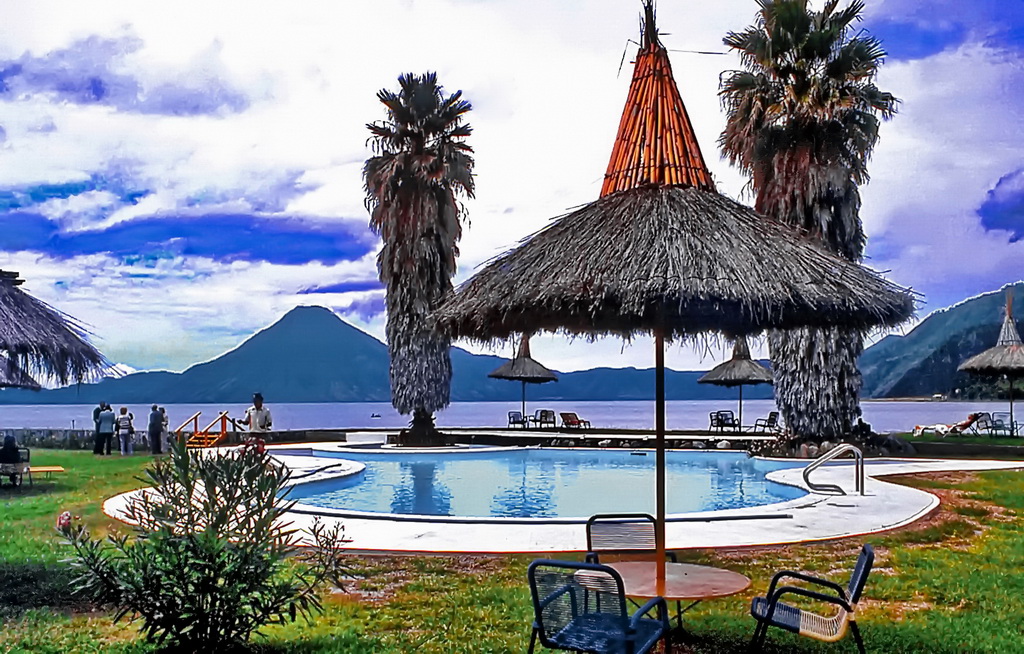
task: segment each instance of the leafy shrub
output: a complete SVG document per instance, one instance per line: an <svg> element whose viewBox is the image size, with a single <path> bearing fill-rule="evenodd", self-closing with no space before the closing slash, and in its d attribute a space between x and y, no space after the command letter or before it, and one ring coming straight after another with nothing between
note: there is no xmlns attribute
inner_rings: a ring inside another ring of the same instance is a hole
<svg viewBox="0 0 1024 654"><path fill-rule="evenodd" d="M70 562L76 572L75 590L100 604L113 605L117 618L141 619L148 640L189 651L207 651L241 644L264 625L281 623L322 610L317 590L325 579L339 584L346 571L335 550L344 540L342 526L327 530L318 520L310 530L315 546L308 549L299 548L297 532L279 519L291 505L282 492L289 473L258 448L248 447L217 453L186 449L183 444L173 444L169 457L155 461L140 480L152 486L129 503L126 517L132 525L131 534L112 534L103 539L93 539L82 526L68 525L61 530L76 552ZM303 563L291 565L288 557L300 559Z"/></svg>

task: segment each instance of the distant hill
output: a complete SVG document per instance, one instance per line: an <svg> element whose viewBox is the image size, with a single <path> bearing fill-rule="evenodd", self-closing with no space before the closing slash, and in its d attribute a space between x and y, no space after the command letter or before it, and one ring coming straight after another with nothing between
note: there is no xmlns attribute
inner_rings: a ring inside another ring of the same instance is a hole
<svg viewBox="0 0 1024 654"><path fill-rule="evenodd" d="M106 379L97 383L37 392L14 389L0 390L0 404L90 404L105 400L114 403L242 403L250 400L252 392L260 390L269 402L390 402L389 359L386 345L342 320L324 307L296 307L271 326L253 335L234 349L210 361L197 364L180 373L162 371L138 372L116 379ZM591 370L559 374L559 382L529 386L529 398L539 400L653 400L654 370L600 368ZM451 351L453 367L452 401L505 401L520 397L520 384L486 377L506 359L495 356L473 354L454 346ZM669 399L733 399L737 391L695 383L703 372L666 371L666 394ZM770 386L746 388L744 395L750 399L771 398Z"/></svg>
<svg viewBox="0 0 1024 654"><path fill-rule="evenodd" d="M997 384L996 380L987 381L956 371L958 365L968 358L995 345L1003 318L1007 289L1012 292L1019 316L1024 307L1024 281L991 293L986 293L933 313L906 335L889 335L864 351L859 363L864 379L864 397L879 397L928 396L937 393L955 395L955 389L961 389L961 397L993 396ZM1023 331L1024 324L1018 319L1017 326Z"/></svg>

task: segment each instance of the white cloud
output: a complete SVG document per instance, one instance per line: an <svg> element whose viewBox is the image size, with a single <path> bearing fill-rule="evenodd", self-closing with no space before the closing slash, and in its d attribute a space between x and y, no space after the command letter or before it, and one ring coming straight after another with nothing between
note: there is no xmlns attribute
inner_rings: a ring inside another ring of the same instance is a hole
<svg viewBox="0 0 1024 654"><path fill-rule="evenodd" d="M224 210L249 210L296 184L278 210L326 221L366 222L360 166L368 155L366 123L385 117L375 94L382 87L395 88L398 73L436 70L449 91L462 89L475 108L470 117L477 164L477 198L470 202L457 281L566 210L596 198L631 76L640 4L618 0L496 0L485 3L457 0L298 3L189 0L170 4L105 1L35 0L8 12L0 29L0 55L15 59L27 51L39 57L94 35L106 38L136 37L143 46L118 61L118 71L152 90L169 83L185 89L232 88L249 100L238 113L175 117L56 102L35 96L0 102L0 122L8 136L0 151L0 186L85 180L96 173L122 174L150 194L137 204L118 204L110 192L93 192L46 204L47 216L61 216L68 229L91 229L160 212L186 211L197 202ZM896 254L872 262L893 271L892 278L940 299L944 288L988 290L1019 274L1023 244L1009 245L999 233L983 233L974 211L998 177L1020 166L1020 62L996 51L968 45L954 52L885 67L880 85L904 99L900 117L886 125L864 194L864 220L870 236ZM295 267L240 263L226 265L199 258L162 260L147 268L102 255L59 261L27 253L11 253L0 264L21 271L37 295L92 324L104 352L137 367L183 367L234 346L240 335L263 327L294 305L323 301L342 308L367 298L362 291L337 296L299 295L302 287L375 277L374 254L352 263ZM679 84L706 160L723 192L739 197L745 180L718 157L716 140L725 122L717 96L719 73L738 64L734 56L694 55L680 50L723 50L722 35L751 23L757 7L749 0L728 0L716 3L660 3L659 20ZM600 365L653 365L649 338L625 347L612 339L591 344L541 336L534 345L539 360L563 371ZM729 355L726 347L713 347L714 360L699 348L671 348L669 366L708 368ZM360 326L381 338L384 326L380 316Z"/></svg>

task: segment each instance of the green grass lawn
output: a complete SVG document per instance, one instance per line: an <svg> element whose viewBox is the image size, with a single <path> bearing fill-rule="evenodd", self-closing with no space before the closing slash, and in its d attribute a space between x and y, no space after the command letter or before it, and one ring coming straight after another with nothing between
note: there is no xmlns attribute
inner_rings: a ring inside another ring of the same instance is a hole
<svg viewBox="0 0 1024 654"><path fill-rule="evenodd" d="M936 475L899 480L941 494L944 504L938 512L909 529L866 538L877 548L876 568L869 579L859 616L868 651L901 653L1024 652L1024 473L995 472L975 475ZM532 557L434 556L353 557L353 565L364 575L341 592L325 590L326 611L312 621L270 628L252 645L253 652L331 652L361 654L372 652L523 652L528 642L531 613L525 570ZM68 576L60 560L67 554L53 528L58 512L69 509L97 531L117 527L100 513L101 499L138 485L134 478L150 460L147 456L95 458L90 453L34 450L34 465L64 465L69 474L28 490L0 490L0 646L1 652L154 652L129 622L113 623L109 613L73 600L68 591ZM680 559L728 567L752 577L755 586L742 596L703 603L687 614L694 652L742 652L754 628L747 612L751 595L763 592L773 571L787 567L846 580L861 539L833 543L736 551L683 552ZM772 629L766 652L854 652L852 638L835 645L820 644Z"/></svg>

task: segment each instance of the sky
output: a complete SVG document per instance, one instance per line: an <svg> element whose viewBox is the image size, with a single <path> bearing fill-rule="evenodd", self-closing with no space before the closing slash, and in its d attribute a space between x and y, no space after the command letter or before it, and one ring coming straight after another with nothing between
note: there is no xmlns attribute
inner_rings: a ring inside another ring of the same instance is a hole
<svg viewBox="0 0 1024 654"><path fill-rule="evenodd" d="M472 106L477 196L468 202L456 284L566 211L597 198L627 90L639 31L640 0L377 0L373 2L227 0L165 3L0 0L0 268L21 272L25 290L79 320L108 359L135 369L180 370L229 350L297 305L321 305L383 341L385 297L374 266L380 240L369 230L360 170L370 151L366 124L386 117L375 93L396 88L399 73L436 71L447 92L461 90ZM862 194L868 265L921 294L919 316L1024 278L1024 85L1024 3L1019 0L869 0L861 27L882 39L889 54L877 84L901 99L898 116L883 125ZM703 153L720 191L750 205L745 178L720 157L716 142L726 121L717 96L720 74L740 64L723 46L722 36L754 22L755 0L659 3L659 28ZM560 370L654 365L650 339L596 341L539 335L532 340L534 358ZM678 369L708 369L728 356L726 344L714 341L671 346L666 365ZM514 345L456 343L473 351L511 356Z"/></svg>

